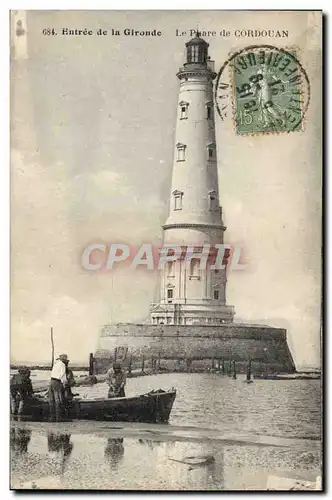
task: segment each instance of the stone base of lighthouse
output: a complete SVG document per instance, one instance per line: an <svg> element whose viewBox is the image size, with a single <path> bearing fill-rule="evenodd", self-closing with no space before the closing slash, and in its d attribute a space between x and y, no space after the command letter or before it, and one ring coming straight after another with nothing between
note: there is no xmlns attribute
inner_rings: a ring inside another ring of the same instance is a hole
<svg viewBox="0 0 332 500"><path fill-rule="evenodd" d="M184 303L156 304L151 306L152 321L157 324L174 325L204 325L204 323L209 324L223 324L232 322L234 315L234 307L226 305L213 304L212 301L207 300L205 305L200 299L200 301L189 303Z"/></svg>
<svg viewBox="0 0 332 500"><path fill-rule="evenodd" d="M98 371L104 371L113 360L115 351L118 357L124 357L124 365L132 358L132 368L140 369L143 361L146 369L152 366L157 362L164 371L187 370L189 366L191 371L208 371L212 365L217 366L222 360L226 363L235 360L238 373L244 372L247 362L251 360L253 373L269 372L290 373L295 372L295 365L287 343L286 330L266 326L231 323L218 326L212 325L151 325L129 324L105 325L102 329L99 341L99 348L96 353Z"/></svg>

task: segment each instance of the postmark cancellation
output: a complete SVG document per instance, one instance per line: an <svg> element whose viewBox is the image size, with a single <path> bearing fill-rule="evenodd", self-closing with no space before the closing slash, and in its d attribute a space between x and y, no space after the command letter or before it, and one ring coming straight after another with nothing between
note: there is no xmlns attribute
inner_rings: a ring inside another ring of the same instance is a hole
<svg viewBox="0 0 332 500"><path fill-rule="evenodd" d="M235 130L237 135L276 133L298 131L302 130L304 120L310 99L310 83L306 72L298 59L298 51L294 48L288 50L267 45L253 45L233 53L223 65L218 74L215 90L215 97L217 110L222 122L230 115L229 104L234 123Z"/></svg>

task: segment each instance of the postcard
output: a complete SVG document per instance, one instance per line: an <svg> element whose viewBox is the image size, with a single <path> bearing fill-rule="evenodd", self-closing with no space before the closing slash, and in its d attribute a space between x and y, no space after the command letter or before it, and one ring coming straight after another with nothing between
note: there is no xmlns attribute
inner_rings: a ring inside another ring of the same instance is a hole
<svg viewBox="0 0 332 500"><path fill-rule="evenodd" d="M322 11L116 11L14 10L10 12L11 76L11 229L10 488L14 490L255 491L322 489L322 352Z"/></svg>

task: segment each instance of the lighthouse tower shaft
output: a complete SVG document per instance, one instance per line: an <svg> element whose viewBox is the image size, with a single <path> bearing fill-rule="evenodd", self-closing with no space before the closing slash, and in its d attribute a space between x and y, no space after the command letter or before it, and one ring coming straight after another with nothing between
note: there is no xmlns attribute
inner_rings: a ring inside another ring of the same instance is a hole
<svg viewBox="0 0 332 500"><path fill-rule="evenodd" d="M164 226L164 247L182 248L182 252L176 259L167 261L161 270L160 289L160 303L151 305L151 320L153 324L219 324L233 321L234 312L232 307L226 305L226 269L213 269L213 261L204 259L210 248L223 243L224 227L219 199L217 156L213 100L213 81L216 76L213 65L208 56L208 45L197 33L196 37L186 44L186 62L177 75L180 81L180 88L178 101L172 182L170 198L169 215Z"/></svg>

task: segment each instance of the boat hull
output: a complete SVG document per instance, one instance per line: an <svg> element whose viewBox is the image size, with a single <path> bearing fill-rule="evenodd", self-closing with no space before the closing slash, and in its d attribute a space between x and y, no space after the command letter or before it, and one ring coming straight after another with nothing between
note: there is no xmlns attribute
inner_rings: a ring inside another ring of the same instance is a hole
<svg viewBox="0 0 332 500"><path fill-rule="evenodd" d="M173 390L165 392L161 391L153 392L134 397L114 398L96 398L92 399L82 398L74 398L72 402L67 406L66 413L66 419L72 420L76 419L106 421L141 422L151 423L164 422L168 421L177 392ZM49 405L47 400L36 397L28 407L25 416L28 420L44 421L50 419Z"/></svg>

